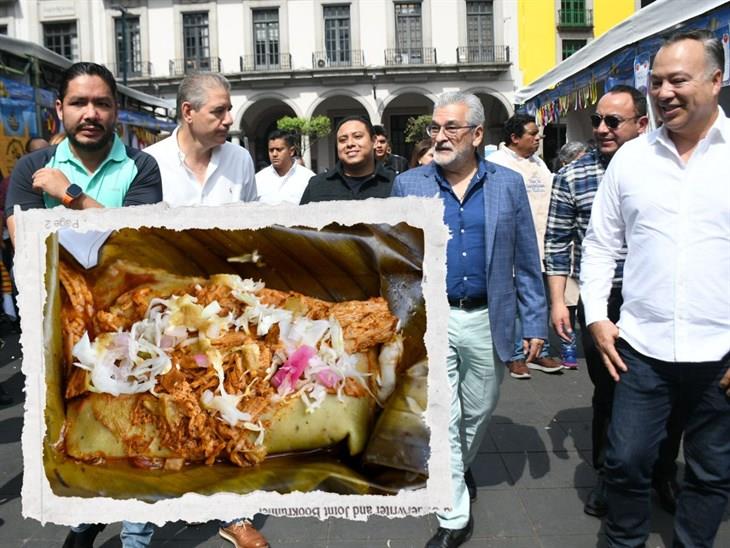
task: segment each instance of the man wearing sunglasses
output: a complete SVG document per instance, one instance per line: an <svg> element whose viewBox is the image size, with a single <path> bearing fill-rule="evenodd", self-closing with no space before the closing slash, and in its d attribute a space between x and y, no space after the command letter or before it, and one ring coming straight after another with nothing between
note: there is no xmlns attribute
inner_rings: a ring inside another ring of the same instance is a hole
<svg viewBox="0 0 730 548"><path fill-rule="evenodd" d="M485 160L476 154L484 135L484 111L480 100L472 94L448 92L437 99L428 133L434 142L434 158L430 164L406 171L395 178L392 196L439 196L445 205L444 218L452 236L447 245L447 294L450 307L448 334L447 370L451 391L449 434L453 496L452 510L438 514L439 529L427 544L427 548L454 548L468 541L474 528L469 503L476 499L477 487L467 470L476 456L489 419L496 405L505 368L495 361L492 349L505 362L512 356L516 307L523 321L524 351L530 361L538 355L547 336L547 310L535 232L525 186L521 176L513 171Z"/></svg>
<svg viewBox="0 0 730 548"><path fill-rule="evenodd" d="M591 120L597 148L560 170L554 180L545 241L545 263L552 302L551 311L551 322L557 334L566 341L573 336L569 315L563 296L568 276L579 277L583 241L589 221L594 198L606 169L617 151L627 142L644 133L648 122L646 98L633 87L620 85L614 87L600 99ZM594 387L592 402L592 461L598 476L597 484L588 496L584 508L585 513L597 517L606 515L608 508L604 467L608 428L611 421L615 383L605 368L601 355L587 327L583 300L578 303L578 318L581 328L582 341L588 372ZM681 426L677 424L678 416L672 423L654 469L654 483L662 505L668 511L672 512L676 504L676 461L681 435ZM621 291L624 249L615 269L607 304L607 312L612 321L617 321L622 303Z"/></svg>
<svg viewBox="0 0 730 548"><path fill-rule="evenodd" d="M698 30L674 35L658 50L652 66L650 94L662 127L626 145L615 155L596 194L583 248L581 283L587 323L609 373L616 383L605 461L608 504L606 534L609 547L643 546L650 532L650 471L665 433L664 426L673 409L680 408L687 414L684 437L685 475L676 510L673 546L711 548L730 498L730 279L730 195L726 178L730 170L730 121L718 104L723 80L724 46L714 32ZM622 309L619 323L605 313L612 272L623 245L628 249L624 268Z"/></svg>

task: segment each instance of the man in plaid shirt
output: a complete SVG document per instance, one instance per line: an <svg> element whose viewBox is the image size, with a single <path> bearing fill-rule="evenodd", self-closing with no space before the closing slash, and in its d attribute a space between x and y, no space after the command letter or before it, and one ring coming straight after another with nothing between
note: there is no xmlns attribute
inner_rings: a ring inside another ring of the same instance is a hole
<svg viewBox="0 0 730 548"><path fill-rule="evenodd" d="M573 335L564 295L568 276L579 277L581 245L588 227L594 197L604 173L612 157L623 144L644 132L648 123L646 98L633 87L621 85L614 87L601 98L591 119L597 147L558 172L553 183L545 240L545 271L550 292L552 325L558 335L568 342ZM578 303L578 318L581 328L582 342L589 375L594 385L592 433L592 463L598 474L597 485L589 495L584 508L587 514L600 517L607 513L606 494L602 472L615 384L603 364L601 356L586 326L582 302ZM682 429L678 417L673 417L668 428L668 435L661 447L660 454L654 470L654 484L663 507L672 513L676 504L676 461ZM618 261L608 302L608 317L614 322L618 321L622 300L621 288L623 261Z"/></svg>

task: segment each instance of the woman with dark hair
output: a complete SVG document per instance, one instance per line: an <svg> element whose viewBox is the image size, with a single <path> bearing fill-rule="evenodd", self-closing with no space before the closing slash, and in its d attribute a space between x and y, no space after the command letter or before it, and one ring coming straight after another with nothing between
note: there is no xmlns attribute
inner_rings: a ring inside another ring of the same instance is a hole
<svg viewBox="0 0 730 548"><path fill-rule="evenodd" d="M414 146L409 165L410 168L414 168L423 165L429 164L433 158L433 144L431 138L427 138L420 141Z"/></svg>

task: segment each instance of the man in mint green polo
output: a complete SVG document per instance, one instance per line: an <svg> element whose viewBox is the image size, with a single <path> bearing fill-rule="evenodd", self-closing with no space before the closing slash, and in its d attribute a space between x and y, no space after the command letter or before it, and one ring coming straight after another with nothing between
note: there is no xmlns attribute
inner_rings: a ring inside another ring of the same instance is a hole
<svg viewBox="0 0 730 548"><path fill-rule="evenodd" d="M23 210L33 208L50 208L62 205L71 209L83 209L130 206L160 202L162 198L162 188L159 168L155 160L148 154L125 146L115 133L118 110L115 78L105 67L92 63L82 62L73 64L63 74L56 106L58 116L62 122L67 136L60 144L33 152L21 158L13 170L6 200L5 213L11 240L15 244L14 206L19 205ZM124 548L137 548L148 546L154 531L150 523L134 523L124 521L120 537ZM95 537L104 526L100 524L81 524L72 528L64 542L63 548L91 547Z"/></svg>
<svg viewBox="0 0 730 548"><path fill-rule="evenodd" d="M93 63L81 62L73 65L64 72L56 105L57 113L63 124L67 137L58 145L28 154L19 160L11 176L5 208L8 229L14 244L15 230L13 207L18 204L23 210L33 208L49 208L61 205L73 209L131 206L159 202L162 198L160 173L156 161L148 154L125 146L115 133L118 110L116 96L116 83L113 76L105 67Z"/></svg>

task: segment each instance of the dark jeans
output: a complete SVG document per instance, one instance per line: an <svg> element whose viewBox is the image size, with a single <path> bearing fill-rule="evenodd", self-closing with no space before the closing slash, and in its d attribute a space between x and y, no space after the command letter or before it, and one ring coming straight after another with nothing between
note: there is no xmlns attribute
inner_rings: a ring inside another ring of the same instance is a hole
<svg viewBox="0 0 730 548"><path fill-rule="evenodd" d="M581 328L581 338L589 376L594 386L592 401L593 412L592 429L592 444L593 466L599 473L603 470L609 425L611 420L615 388L616 384L609 374L586 325L583 304L579 300L578 307L578 318ZM683 419L681 410L675 409L667 424L667 436L661 445L653 476L657 481L675 477L677 469L676 462L679 450L683 428ZM621 287L613 287L608 300L608 317L612 322L618 323L622 301Z"/></svg>
<svg viewBox="0 0 730 548"><path fill-rule="evenodd" d="M674 548L711 548L730 496L730 399L719 386L719 381L730 365L730 356L718 362L692 363L669 363L650 358L639 353L622 340L616 347L628 368L616 386L612 421L609 430L605 466L609 511L606 526L609 547L642 547L649 534L651 471L661 443L666 436L666 423L672 409L679 407L685 411L684 452L686 464L685 480L679 497L674 526Z"/></svg>

